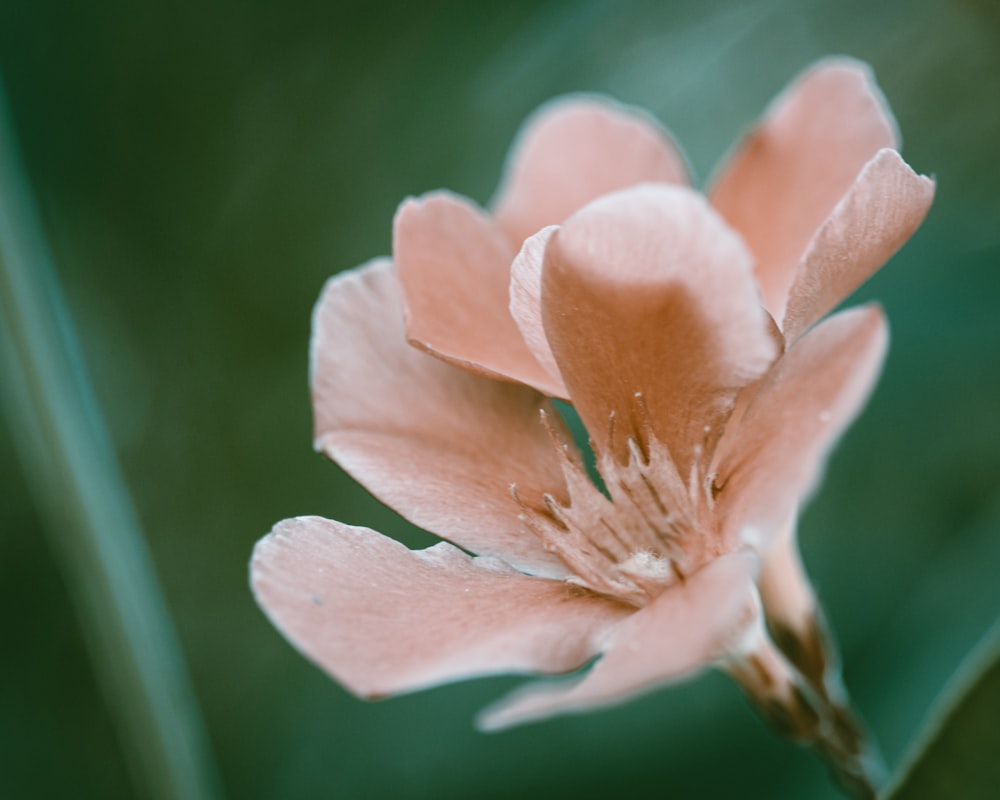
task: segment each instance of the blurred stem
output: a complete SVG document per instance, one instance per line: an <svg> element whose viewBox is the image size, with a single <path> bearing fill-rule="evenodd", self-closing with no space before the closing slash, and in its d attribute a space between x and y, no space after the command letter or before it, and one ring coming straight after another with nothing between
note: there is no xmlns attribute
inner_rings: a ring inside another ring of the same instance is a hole
<svg viewBox="0 0 1000 800"><path fill-rule="evenodd" d="M0 351L5 373L0 392L24 467L79 617L91 659L139 795L160 800L205 800L222 796L174 627L158 584L140 526L86 373L21 163L3 86L0 82Z"/></svg>
<svg viewBox="0 0 1000 800"><path fill-rule="evenodd" d="M826 763L835 779L844 791L860 800L874 800L884 779L884 769L877 751L871 747L849 711L832 703L822 692L818 692L771 639L761 620L751 637L747 639L748 648L742 657L733 659L726 665L726 669L769 724L781 734L803 745L811 747Z"/></svg>
<svg viewBox="0 0 1000 800"><path fill-rule="evenodd" d="M776 645L822 703L843 745L855 756L865 756L866 772L874 776L885 774L877 746L853 708L842 678L840 660L836 643L825 620L825 616L802 564L793 521L764 555L760 581L760 589L766 615L767 627Z"/></svg>

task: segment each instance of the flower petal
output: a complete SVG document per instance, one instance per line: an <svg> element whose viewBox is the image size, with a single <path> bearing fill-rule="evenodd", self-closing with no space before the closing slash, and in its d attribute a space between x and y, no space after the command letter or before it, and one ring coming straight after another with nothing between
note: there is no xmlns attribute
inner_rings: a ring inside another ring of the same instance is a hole
<svg viewBox="0 0 1000 800"><path fill-rule="evenodd" d="M398 288L390 261L382 260L330 279L314 312L311 369L316 448L331 457L374 495L414 523L479 554L497 555L525 571L562 576L565 569L518 520L521 510L511 497L510 486L516 483L521 502L542 504L541 493L548 492L559 498L566 498L560 458L539 416L545 399L526 387L494 381L461 371L406 345Z"/></svg>
<svg viewBox="0 0 1000 800"><path fill-rule="evenodd" d="M478 720L480 729L496 730L562 713L583 711L622 702L642 692L686 678L727 654L759 613L759 603L753 581L756 559L745 551L720 557L682 583L669 588L647 606L620 624L604 654L581 680L536 682L516 691L496 705L485 710Z"/></svg>
<svg viewBox="0 0 1000 800"><path fill-rule="evenodd" d="M553 225L545 228L525 240L524 244L511 266L510 311L521 332L523 338L536 359L561 389L553 395L564 399L569 399L545 333L541 303L542 277L545 249L551 236L559 227Z"/></svg>
<svg viewBox="0 0 1000 800"><path fill-rule="evenodd" d="M642 446L650 433L666 446L684 479L691 465L709 453L738 389L763 373L775 355L775 345L750 272L750 258L740 240L694 190L675 186L645 185L603 197L573 216L552 236L546 249L542 293L545 332L570 395L600 453L611 453L623 463L628 459L630 437Z"/></svg>
<svg viewBox="0 0 1000 800"><path fill-rule="evenodd" d="M832 309L885 263L905 242L923 221L933 200L935 185L933 179L916 174L894 150L882 149L863 169L846 195L842 198L809 245L790 290L783 328L786 337L791 340Z"/></svg>
<svg viewBox="0 0 1000 800"><path fill-rule="evenodd" d="M259 604L294 645L353 692L366 698L406 692L462 678L511 672L555 672L575 669L595 654L609 630L632 612L632 608L562 581L528 577L490 559L474 559L445 542L418 552L371 530L312 516L280 522L255 548L251 567L252 585Z"/></svg>
<svg viewBox="0 0 1000 800"><path fill-rule="evenodd" d="M472 372L494 378L525 383L552 395L558 387L533 357L509 311L510 264L517 250L487 216L466 200L445 192L437 192L404 202L395 217L393 249L404 300L407 334L411 342L441 359Z"/></svg>
<svg viewBox="0 0 1000 800"><path fill-rule="evenodd" d="M625 107L605 98L572 96L547 103L527 120L512 149L501 185L493 204L496 220L517 245L543 227L560 223L572 213L601 195L644 182L687 183L687 171L684 160L673 141L654 119L642 111Z"/></svg>
<svg viewBox="0 0 1000 800"><path fill-rule="evenodd" d="M735 430L728 429L720 444L715 468L719 490L716 509L724 536L735 537L739 535L757 537L752 543L763 551L793 517L799 505L817 481L827 453L863 405L876 381L887 346L887 330L882 312L875 305L843 311L827 319L798 340L771 369Z"/></svg>
<svg viewBox="0 0 1000 800"><path fill-rule="evenodd" d="M850 187L861 169L882 148L896 146L897 132L893 118L866 65L850 59L838 58L819 62L794 81L771 105L762 121L751 131L721 170L710 194L714 206L743 235L757 260L757 276L765 306L777 320L783 318L788 291L799 261L817 230Z"/></svg>

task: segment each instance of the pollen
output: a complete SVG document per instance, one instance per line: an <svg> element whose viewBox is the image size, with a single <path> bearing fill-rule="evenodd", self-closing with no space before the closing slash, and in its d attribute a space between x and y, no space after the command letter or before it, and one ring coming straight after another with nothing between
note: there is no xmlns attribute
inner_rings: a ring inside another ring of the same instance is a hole
<svg viewBox="0 0 1000 800"><path fill-rule="evenodd" d="M670 559L660 556L648 550L640 550L630 554L627 559L620 563L619 567L625 573L633 577L657 581L666 581L674 578L674 573Z"/></svg>

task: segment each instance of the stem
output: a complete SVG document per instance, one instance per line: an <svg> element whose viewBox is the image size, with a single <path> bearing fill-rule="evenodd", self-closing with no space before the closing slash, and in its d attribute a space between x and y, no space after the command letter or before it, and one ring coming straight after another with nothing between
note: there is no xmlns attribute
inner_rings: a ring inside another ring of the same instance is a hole
<svg viewBox="0 0 1000 800"><path fill-rule="evenodd" d="M160 800L208 800L222 795L173 624L158 584L137 517L87 375L21 164L3 87L0 80L0 356L5 372L0 394L36 502L45 522L51 547L67 583L98 680L139 795Z"/></svg>
<svg viewBox="0 0 1000 800"><path fill-rule="evenodd" d="M881 770L881 759L862 722L854 710L842 679L838 648L826 622L824 614L802 564L792 522L764 556L760 585L767 627L782 655L796 671L798 679L805 683L815 695L836 734L841 750L855 760L864 758L872 775Z"/></svg>
<svg viewBox="0 0 1000 800"><path fill-rule="evenodd" d="M810 683L774 644L760 623L748 641L745 652L727 662L726 668L767 722L780 733L801 744L811 747L826 763L834 777L846 792L857 798L875 799L879 785L884 781L884 770L880 757L848 710L830 701L825 694L816 691Z"/></svg>

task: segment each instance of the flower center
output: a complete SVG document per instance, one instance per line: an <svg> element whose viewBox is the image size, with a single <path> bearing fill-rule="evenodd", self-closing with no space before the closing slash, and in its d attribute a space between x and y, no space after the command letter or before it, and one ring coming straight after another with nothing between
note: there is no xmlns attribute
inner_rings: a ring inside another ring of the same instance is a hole
<svg viewBox="0 0 1000 800"><path fill-rule="evenodd" d="M568 579L602 594L612 595L640 607L720 554L718 543L706 521L714 500L696 469L686 481L681 478L666 448L651 435L644 435L642 445L633 438L628 438L628 460L622 463L609 454L599 454L597 467L610 496L603 494L591 481L575 452L563 444L544 411L543 420L559 453L569 497L564 504L549 494L543 496L544 508L531 508L519 499L516 486L512 486L512 493L522 510L522 520L550 551L558 555L573 575Z"/></svg>

